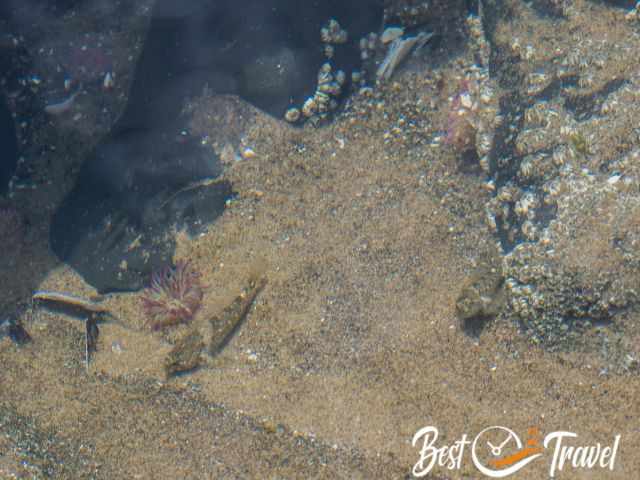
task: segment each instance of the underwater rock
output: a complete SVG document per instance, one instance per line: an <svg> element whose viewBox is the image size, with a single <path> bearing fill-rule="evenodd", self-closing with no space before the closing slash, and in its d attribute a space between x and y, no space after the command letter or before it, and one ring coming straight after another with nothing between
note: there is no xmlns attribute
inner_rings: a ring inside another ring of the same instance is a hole
<svg viewBox="0 0 640 480"><path fill-rule="evenodd" d="M0 145L2 149L2 154L0 157L0 194L4 194L7 189L9 181L12 177L16 168L18 151L15 125L9 109L6 103L4 96L0 96Z"/></svg>
<svg viewBox="0 0 640 480"><path fill-rule="evenodd" d="M640 198L636 180L627 184L598 176L578 174L564 177L561 182L557 215L545 230L543 240L521 243L504 257L508 302L513 313L518 317L533 340L551 348L571 345L580 333L595 325L614 322L624 312L633 308L638 302L638 280L640 276L640 237L637 227L640 221Z"/></svg>
<svg viewBox="0 0 640 480"><path fill-rule="evenodd" d="M15 263L19 257L20 252L23 246L25 234L25 230L24 219L14 207L10 206L0 206L0 243L3 249L3 254L0 260L0 267L5 268Z"/></svg>
<svg viewBox="0 0 640 480"><path fill-rule="evenodd" d="M120 290L134 290L142 287L153 266L169 262L173 254L174 242L170 234L173 226L184 227L192 233L199 226L203 227L222 213L226 199L232 194L230 183L206 181L220 173L219 161L211 151L206 151L194 141L181 143L164 132L122 132L115 134L98 146L92 157L83 165L76 186L56 211L50 231L50 241L53 251L64 261L74 268L101 293Z"/></svg>
<svg viewBox="0 0 640 480"><path fill-rule="evenodd" d="M278 112L282 107L282 101L291 91L291 85L304 85L305 80L309 80L308 72L312 71L313 63L303 51L282 46L270 52L266 52L249 60L246 64L242 65L241 77L242 82L239 86L242 97L247 98L259 99L259 104L266 112Z"/></svg>
<svg viewBox="0 0 640 480"><path fill-rule="evenodd" d="M55 212L50 231L50 242L54 254L78 271L99 293L140 289L153 267L170 261L174 250L173 229L185 227L192 233L201 231L223 212L225 202L232 194L231 184L213 181L223 172L218 156L185 131L189 119L184 107L188 100L202 95L205 88L216 95L235 94L280 119L293 104L301 104L316 88L317 70L324 60L319 31L329 18L337 17L345 29L357 35L378 27L383 10L376 0L309 2L290 0L251 0L244 2L201 0L178 3L168 0L159 0L154 7L147 37L137 65L126 108L107 138L101 141L84 161L74 187ZM356 42L346 42L332 61L351 68L360 64Z"/></svg>

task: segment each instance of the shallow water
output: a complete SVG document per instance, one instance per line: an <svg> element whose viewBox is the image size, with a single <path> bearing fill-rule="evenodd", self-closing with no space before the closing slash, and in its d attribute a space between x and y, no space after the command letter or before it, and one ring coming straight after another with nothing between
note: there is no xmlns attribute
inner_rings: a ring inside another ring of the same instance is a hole
<svg viewBox="0 0 640 480"><path fill-rule="evenodd" d="M640 332L637 307L640 144L638 121L640 22L629 4L594 1L485 1L471 18L464 2L432 2L432 11L412 13L399 2L387 5L387 15L410 26L407 35L423 29L437 33L431 41L401 63L389 82L351 91L332 115L291 124L235 96L204 88L182 100L174 136L163 137L180 164L182 130L199 143L199 155L221 162L222 174L195 186L205 192L222 180L233 188L215 222L202 215L211 206L188 179L155 191L143 214L168 228L142 242L129 217L106 216L99 224L100 241L113 240L114 273L132 271L148 285L151 271L188 259L196 274L184 278L201 286L172 322L151 323L141 291L105 291L56 257L48 242L53 216L80 177L82 161L107 137L125 108L152 10L151 3L108 7L97 1L80 2L64 12L32 9L40 29L25 26L22 9L6 28L31 55L31 63L11 57L16 70L42 79L13 83L13 69L2 87L14 115L22 159L0 208L15 209L20 227L5 235L0 271L0 331L0 478L419 478L492 478L511 466L526 478L632 478L637 469ZM104 89L102 73L85 68L83 90L68 113L48 117L41 109L46 93L66 92L56 64L64 64L70 40L80 40L107 50L116 83ZM597 447L602 447L593 467L581 466L570 454L562 469L553 456L564 446ZM438 431L433 447L450 447L432 467L419 448ZM162 208L184 191L191 192L169 215ZM149 260L142 270L124 259L137 254ZM381 61L388 47L378 44L368 62ZM16 342L15 324L27 331L31 341ZM557 431L574 432L578 437L554 440ZM314 94L315 73L305 94Z"/></svg>

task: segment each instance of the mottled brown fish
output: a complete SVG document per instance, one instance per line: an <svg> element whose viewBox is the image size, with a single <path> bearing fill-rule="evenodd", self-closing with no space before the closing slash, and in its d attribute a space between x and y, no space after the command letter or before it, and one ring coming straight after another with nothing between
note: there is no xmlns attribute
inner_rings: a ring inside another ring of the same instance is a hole
<svg viewBox="0 0 640 480"><path fill-rule="evenodd" d="M252 304L257 296L262 290L267 282L266 277L262 277L257 280L251 281L248 288L241 294L227 307L223 311L219 316L214 316L209 320L212 328L212 336L209 351L212 356L218 353L228 342L246 317Z"/></svg>

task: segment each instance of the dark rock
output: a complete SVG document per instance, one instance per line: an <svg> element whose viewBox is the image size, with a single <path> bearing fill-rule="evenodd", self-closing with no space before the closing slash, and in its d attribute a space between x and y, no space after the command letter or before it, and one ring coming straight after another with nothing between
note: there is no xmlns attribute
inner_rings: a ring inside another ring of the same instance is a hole
<svg viewBox="0 0 640 480"><path fill-rule="evenodd" d="M14 122L4 96L0 96L0 147L2 154L0 157L0 194L6 193L9 181L14 173L17 163L18 150L16 134Z"/></svg>
<svg viewBox="0 0 640 480"><path fill-rule="evenodd" d="M298 105L315 90L318 68L324 60L320 40L320 27L334 16L349 32L349 41L335 57L336 65L348 71L359 65L358 38L379 27L383 9L376 0L308 2L289 0L250 0L245 2L198 0L177 3L171 0L160 0L156 3L144 48L139 59L125 112L106 139L101 142L84 162L75 187L61 204L53 219L50 240L53 251L101 292L140 289L153 267L171 260L175 245L170 232L176 223L192 229L205 226L221 214L232 189L227 182L203 182L221 175L221 165L209 148L199 146L198 139L182 135L189 118L182 114L186 100L202 95L205 86L215 94L237 94L270 114L281 117L292 102Z"/></svg>

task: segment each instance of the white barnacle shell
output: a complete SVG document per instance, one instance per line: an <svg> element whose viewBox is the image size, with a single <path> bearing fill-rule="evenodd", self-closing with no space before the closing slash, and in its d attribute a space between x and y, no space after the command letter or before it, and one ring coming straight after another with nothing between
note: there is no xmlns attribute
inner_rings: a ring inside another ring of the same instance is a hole
<svg viewBox="0 0 640 480"><path fill-rule="evenodd" d="M536 199L534 195L530 192L528 192L519 200L515 203L514 211L518 217L527 217L529 213L536 205Z"/></svg>
<svg viewBox="0 0 640 480"><path fill-rule="evenodd" d="M324 55L329 59L333 58L335 51L334 47L330 44L326 44L324 47Z"/></svg>
<svg viewBox="0 0 640 480"><path fill-rule="evenodd" d="M304 103L302 107L302 114L306 117L312 117L318 110L318 106L316 102L315 97L309 97Z"/></svg>
<svg viewBox="0 0 640 480"><path fill-rule="evenodd" d="M544 184L543 190L547 195L545 198L545 203L550 204L554 203L561 192L560 183L556 180L552 180Z"/></svg>
<svg viewBox="0 0 640 480"><path fill-rule="evenodd" d="M381 35L380 39L383 44L387 44L400 37L404 34L404 27L395 27L391 26L386 28Z"/></svg>
<svg viewBox="0 0 640 480"><path fill-rule="evenodd" d="M479 156L483 157L489 154L491 150L492 145L493 141L493 136L489 131L483 132L478 134L476 145L476 150Z"/></svg>
<svg viewBox="0 0 640 480"><path fill-rule="evenodd" d="M473 102L469 93L465 91L461 94L459 98L460 102L460 105L466 109L471 109L473 105Z"/></svg>
<svg viewBox="0 0 640 480"><path fill-rule="evenodd" d="M319 85L317 91L320 92L335 96L339 96L341 93L341 88L339 84L335 82L329 82L331 83L326 83Z"/></svg>
<svg viewBox="0 0 640 480"><path fill-rule="evenodd" d="M287 122L293 123L297 122L300 119L301 113L299 109L295 107L292 107L287 110L284 117Z"/></svg>
<svg viewBox="0 0 640 480"><path fill-rule="evenodd" d="M509 202L513 200L513 189L508 186L502 186L498 191L497 196L498 200L502 201L503 202Z"/></svg>
<svg viewBox="0 0 640 480"><path fill-rule="evenodd" d="M488 174L490 173L490 163L488 155L483 155L479 160L479 164L483 172L484 172Z"/></svg>
<svg viewBox="0 0 640 480"><path fill-rule="evenodd" d="M544 70L538 70L529 74L526 79L527 83L527 94L531 96L539 94L543 90L547 87L550 82L550 77Z"/></svg>
<svg viewBox="0 0 640 480"><path fill-rule="evenodd" d="M320 91L316 91L314 97L315 104L317 105L317 111L321 113L328 111L329 105L331 98L328 94Z"/></svg>
<svg viewBox="0 0 640 480"><path fill-rule="evenodd" d="M330 100L330 96L326 93L318 90L315 93L314 98L315 102L319 105L328 104Z"/></svg>
<svg viewBox="0 0 640 480"><path fill-rule="evenodd" d="M552 156L552 160L554 164L555 165L559 167L563 165L565 163L566 159L566 154L567 148L563 145L554 150Z"/></svg>
<svg viewBox="0 0 640 480"><path fill-rule="evenodd" d="M487 210L485 218L487 225L489 229L492 233L496 233L497 231L497 224L495 215L491 211Z"/></svg>
<svg viewBox="0 0 640 480"><path fill-rule="evenodd" d="M326 27L322 27L320 31L320 33L321 41L324 43L330 43L331 40L330 33L329 29Z"/></svg>
<svg viewBox="0 0 640 480"><path fill-rule="evenodd" d="M372 32L368 34L367 39L367 48L370 50L375 50L377 46L378 39L378 35L374 32Z"/></svg>
<svg viewBox="0 0 640 480"><path fill-rule="evenodd" d="M488 191L490 192L494 192L496 190L495 181L493 180L488 180L487 182L483 183L483 188Z"/></svg>
<svg viewBox="0 0 640 480"><path fill-rule="evenodd" d="M531 177L533 173L534 169L533 162L529 159L524 159L520 164L518 175L523 179L527 179Z"/></svg>
<svg viewBox="0 0 640 480"><path fill-rule="evenodd" d="M533 241L536 239L537 235L537 229L533 223L529 220L527 220L521 225L521 230L523 234L528 240Z"/></svg>
<svg viewBox="0 0 640 480"><path fill-rule="evenodd" d="M333 37L333 43L338 44L342 44L347 42L348 38L348 34L346 30L342 29L340 31L336 33Z"/></svg>
<svg viewBox="0 0 640 480"><path fill-rule="evenodd" d="M320 73L325 73L330 74L332 70L332 67L330 63L328 62L326 62L322 64L320 68Z"/></svg>
<svg viewBox="0 0 640 480"><path fill-rule="evenodd" d="M318 73L317 81L318 85L322 85L327 84L333 81L333 74L332 76L331 72L328 72L321 70Z"/></svg>
<svg viewBox="0 0 640 480"><path fill-rule="evenodd" d="M500 216L503 220L505 224L505 226L508 226L508 221L507 221L509 217L511 212L511 208L509 203L503 203L501 206L500 210L496 212L496 215Z"/></svg>
<svg viewBox="0 0 640 480"><path fill-rule="evenodd" d="M545 228L542 233L539 240L541 245L546 246L548 246L552 243L552 239L548 229Z"/></svg>
<svg viewBox="0 0 640 480"><path fill-rule="evenodd" d="M115 84L114 75L112 72L107 72L104 77L103 80L103 85L102 85L104 90L109 90L113 88Z"/></svg>
<svg viewBox="0 0 640 480"><path fill-rule="evenodd" d="M585 73L578 78L578 86L581 88L589 88L593 86L594 82L594 78L592 73Z"/></svg>

